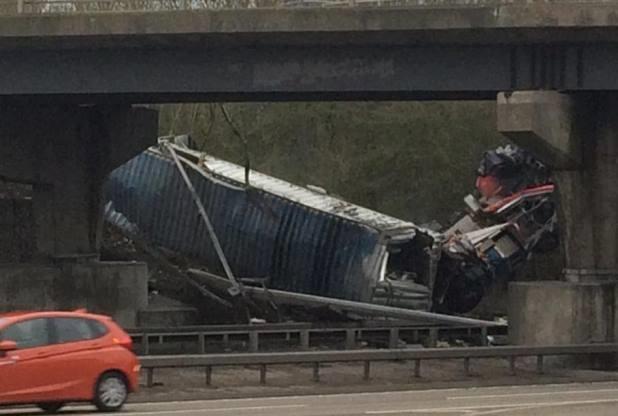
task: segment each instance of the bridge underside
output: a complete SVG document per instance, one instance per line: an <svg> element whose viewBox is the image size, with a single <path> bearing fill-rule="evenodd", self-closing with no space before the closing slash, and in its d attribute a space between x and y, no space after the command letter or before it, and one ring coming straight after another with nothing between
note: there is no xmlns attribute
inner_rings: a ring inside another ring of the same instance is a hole
<svg viewBox="0 0 618 416"><path fill-rule="evenodd" d="M467 45L443 44L426 46L371 44L364 46L302 46L286 45L270 46L258 45L211 48L188 47L185 43L174 41L171 47L152 46L136 48L47 50L29 49L3 51L0 61L0 99L51 102L68 101L82 103L118 101L138 103L155 102L330 100L405 100L478 99L493 100L500 91L549 89L573 93L618 90L618 78L614 76L618 61L618 46L612 44L543 46L539 45Z"/></svg>
<svg viewBox="0 0 618 416"><path fill-rule="evenodd" d="M451 8L429 8L271 9L118 13L0 17L0 100L32 99L56 102L67 100L80 103L119 101L130 102L336 100L377 100L494 99L499 92L522 90L554 90L570 92L618 91L615 69L618 65L618 5L614 4L547 4Z"/></svg>

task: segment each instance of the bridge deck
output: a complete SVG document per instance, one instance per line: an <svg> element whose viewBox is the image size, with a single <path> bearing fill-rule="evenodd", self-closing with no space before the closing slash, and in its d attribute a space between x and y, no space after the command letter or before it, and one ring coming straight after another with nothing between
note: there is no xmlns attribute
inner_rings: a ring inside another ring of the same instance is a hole
<svg viewBox="0 0 618 416"><path fill-rule="evenodd" d="M587 4L575 3L445 8L326 8L112 13L0 17L0 49L4 50L1 62L0 97L38 97L49 99L97 100L97 96L138 102L232 100L417 99L466 98L494 99L497 92L526 89L552 89L569 91L618 89L618 80L614 76L618 63L618 3Z"/></svg>

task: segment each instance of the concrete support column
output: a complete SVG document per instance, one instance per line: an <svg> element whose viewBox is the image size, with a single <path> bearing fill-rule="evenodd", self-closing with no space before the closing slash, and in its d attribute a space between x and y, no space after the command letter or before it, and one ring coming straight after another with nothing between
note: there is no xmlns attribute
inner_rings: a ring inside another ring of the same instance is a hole
<svg viewBox="0 0 618 416"><path fill-rule="evenodd" d="M549 344L554 343L604 341L614 341L614 322L618 311L614 294L618 276L618 94L600 93L570 96L550 91L527 91L498 95L498 129L517 144L530 150L553 169L559 195L561 239L565 262L563 275L557 274L556 278L567 282L559 285L549 282L533 282L511 287L510 311L513 341L519 343ZM547 293L542 302L537 293ZM554 329L543 331L546 326ZM591 332L584 329L596 328Z"/></svg>
<svg viewBox="0 0 618 416"><path fill-rule="evenodd" d="M31 184L33 188L33 212L36 225L35 244L37 254L42 257L82 254L94 254L98 252L100 232L101 187L107 173L155 142L157 135L157 112L143 108L83 106L52 106L48 107L26 106L0 107L0 178Z"/></svg>
<svg viewBox="0 0 618 416"><path fill-rule="evenodd" d="M24 309L66 309L85 307L94 312L110 314L122 325L136 326L139 312L148 306L147 288L148 276L146 264L131 262L97 262L102 225L102 184L108 172L156 142L158 126L157 112L142 108L82 106L0 106L0 179L31 185L33 219L35 223L34 240L36 262L0 265L0 312Z"/></svg>

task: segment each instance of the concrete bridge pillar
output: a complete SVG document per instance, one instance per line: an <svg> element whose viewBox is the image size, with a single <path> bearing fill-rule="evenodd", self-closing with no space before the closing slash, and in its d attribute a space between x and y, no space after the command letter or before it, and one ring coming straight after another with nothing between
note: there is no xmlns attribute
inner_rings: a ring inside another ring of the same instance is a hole
<svg viewBox="0 0 618 416"><path fill-rule="evenodd" d="M100 231L101 186L106 174L155 142L157 135L157 112L143 108L117 107L52 106L48 107L24 106L0 107L0 178L32 186L35 250L37 257L52 257L79 254L94 254L98 252Z"/></svg>
<svg viewBox="0 0 618 416"><path fill-rule="evenodd" d="M30 256L23 256L19 267L0 263L0 309L24 308L93 306L97 310L121 316L124 322L131 325L134 313L118 311L134 302L139 305L144 303L147 277L145 267L103 264L98 259L101 231L102 185L107 173L156 142L158 130L158 116L156 111L138 107L57 105L50 106L13 105L0 107L0 180L6 183L16 183L30 191L31 217L35 226L31 228L32 252ZM119 303L109 302L116 292L116 298L127 300ZM19 287L15 287L15 276L19 276ZM130 279L122 278L125 273L131 275Z"/></svg>
<svg viewBox="0 0 618 416"><path fill-rule="evenodd" d="M510 308L511 336L514 342L525 344L542 344L614 341L618 311L616 307L618 272L618 93L599 93L570 96L551 91L526 91L509 94L503 93L498 96L498 130L516 143L530 150L552 167L558 188L560 207L560 226L565 262L563 274L555 277L562 282L538 282L512 283L510 289Z"/></svg>

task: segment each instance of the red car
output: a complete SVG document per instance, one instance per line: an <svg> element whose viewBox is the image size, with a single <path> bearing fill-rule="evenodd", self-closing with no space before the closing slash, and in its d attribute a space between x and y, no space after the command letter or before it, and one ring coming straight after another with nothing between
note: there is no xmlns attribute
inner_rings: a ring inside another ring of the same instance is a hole
<svg viewBox="0 0 618 416"><path fill-rule="evenodd" d="M115 411L122 408L130 392L137 391L140 366L138 359L132 351L132 339L109 317L77 311L73 312L39 312L17 313L0 315L0 405L33 404L50 413L57 412L66 402L92 402L100 411Z"/></svg>

